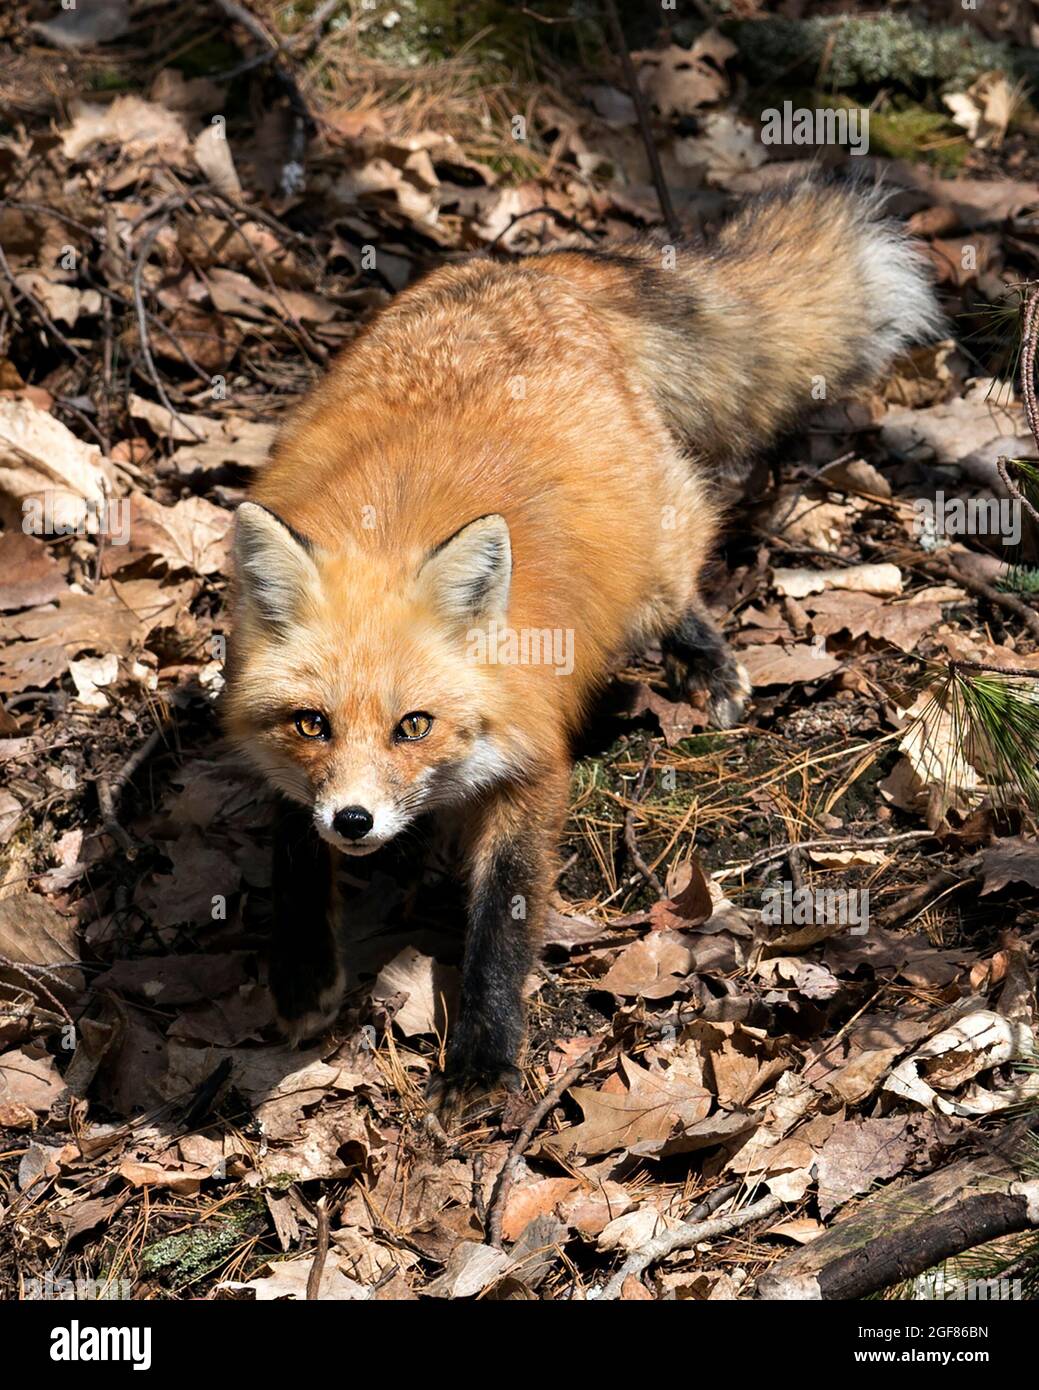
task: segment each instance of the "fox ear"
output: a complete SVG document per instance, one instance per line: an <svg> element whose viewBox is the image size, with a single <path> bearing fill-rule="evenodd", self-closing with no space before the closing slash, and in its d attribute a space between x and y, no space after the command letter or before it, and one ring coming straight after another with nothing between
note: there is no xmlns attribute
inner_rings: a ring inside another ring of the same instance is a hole
<svg viewBox="0 0 1039 1390"><path fill-rule="evenodd" d="M234 548L237 593L240 601L270 624L279 627L289 624L297 614L302 596L317 580L317 570L310 553L309 543L265 507L253 502L243 502L236 512Z"/></svg>
<svg viewBox="0 0 1039 1390"><path fill-rule="evenodd" d="M434 605L449 622L460 624L504 616L508 603L512 566L510 535L507 523L501 515L493 514L475 519L439 545L427 557L419 573L419 581Z"/></svg>

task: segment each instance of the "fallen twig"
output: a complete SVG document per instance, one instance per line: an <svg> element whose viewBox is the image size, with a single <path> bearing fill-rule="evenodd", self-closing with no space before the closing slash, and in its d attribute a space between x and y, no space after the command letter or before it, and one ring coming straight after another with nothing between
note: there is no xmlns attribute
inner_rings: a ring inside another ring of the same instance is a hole
<svg viewBox="0 0 1039 1390"><path fill-rule="evenodd" d="M889 836L860 838L836 836L803 841L774 847L760 853L745 861L728 861L724 867L745 870L786 857L793 851L822 849L882 847L900 841L934 838L934 831L909 831Z"/></svg>
<svg viewBox="0 0 1039 1390"><path fill-rule="evenodd" d="M682 240L682 229L676 214L665 178L654 138L645 96L639 84L624 34L615 0L604 0L615 44L631 99L635 107L641 136L644 144L654 185L668 234L673 242Z"/></svg>
<svg viewBox="0 0 1039 1390"><path fill-rule="evenodd" d="M922 567L959 583L971 593L1012 614L1024 622L1034 637L1039 641L1039 614L1016 596L996 589L986 582L964 572L951 556L936 554L922 562Z"/></svg>
<svg viewBox="0 0 1039 1390"><path fill-rule="evenodd" d="M899 1284L937 1266L950 1257L1003 1236L1039 1228L1039 1179L1021 1180L1011 1173L997 1177L992 1163L976 1160L958 1164L897 1190L884 1192L846 1221L842 1221L802 1251L785 1258L757 1280L756 1297L769 1300L858 1300Z"/></svg>
<svg viewBox="0 0 1039 1390"><path fill-rule="evenodd" d="M1008 466L1013 461L1005 456L1000 456L996 462L996 468L1002 482L1012 497L1020 503L1035 522L1039 525L1039 513L1014 479L1010 476Z"/></svg>
<svg viewBox="0 0 1039 1390"><path fill-rule="evenodd" d="M145 237L136 257L132 277L133 297L137 315L139 340L148 373L162 403L172 416L183 425L197 442L204 442L204 436L176 409L169 397L158 372L151 350L142 280L143 270L151 251L152 246L178 206L183 206L185 200L182 196L169 201L159 212L159 220Z"/></svg>
<svg viewBox="0 0 1039 1390"><path fill-rule="evenodd" d="M593 1044L584 1055L566 1071L531 1111L513 1143L497 1179L490 1203L487 1225L488 1243L499 1250L502 1245L502 1226L505 1207L522 1156L529 1146L538 1127L549 1112L558 1104L566 1090L591 1068L598 1058L598 1050Z"/></svg>
<svg viewBox="0 0 1039 1390"><path fill-rule="evenodd" d="M137 844L119 822L117 812L119 799L125 786L158 745L162 737L162 731L156 727L147 739L126 761L113 779L99 778L97 784L98 799L103 818L104 828L117 842L124 851L131 854L136 852Z"/></svg>
<svg viewBox="0 0 1039 1390"><path fill-rule="evenodd" d="M317 1245L312 1265L308 1277L306 1289L306 1300L313 1301L319 1298L321 1281L329 1247L330 1229L329 1215L326 1203L327 1199L323 1195L318 1201L316 1206L317 1226Z"/></svg>
<svg viewBox="0 0 1039 1390"><path fill-rule="evenodd" d="M976 880L971 876L964 878L962 872L941 870L908 893L896 903L879 914L874 923L875 927L889 929L902 923L929 905L940 896L973 884Z"/></svg>
<svg viewBox="0 0 1039 1390"><path fill-rule="evenodd" d="M626 1278L640 1276L649 1266L676 1251L690 1248L701 1242L725 1235L774 1214L784 1205L782 1199L771 1194L737 1212L700 1222L686 1222L655 1238L640 1250L633 1252L606 1285L600 1297L603 1301L619 1299Z"/></svg>
<svg viewBox="0 0 1039 1390"><path fill-rule="evenodd" d="M284 196L295 194L302 188L307 135L316 125L296 78L281 60L287 49L270 34L260 20L242 5L232 0L216 0L217 7L231 20L239 24L264 47L264 52L255 60L246 60L246 67L269 62L272 73L285 91L293 117L293 129L288 153L281 171L281 191Z"/></svg>
<svg viewBox="0 0 1039 1390"><path fill-rule="evenodd" d="M37 991L62 1015L70 1025L74 1022L66 1007L41 981L41 977L48 980L57 987L63 987L65 983L52 973L58 966L18 962L5 955L0 955L0 968L22 976ZM76 962L68 962L69 966L77 966ZM20 988L15 985L10 988Z"/></svg>
<svg viewBox="0 0 1039 1390"><path fill-rule="evenodd" d="M501 239L520 221L539 214L549 215L572 231L580 233L594 243L598 240L595 233L589 231L574 219L547 204L543 205L515 214L490 243L488 247L488 252L494 251Z"/></svg>
<svg viewBox="0 0 1039 1390"><path fill-rule="evenodd" d="M641 797L652 762L653 753L652 747L647 755L632 795L632 804L626 809L623 830L624 842L629 856L635 868L657 893L659 898L663 899L667 898L667 890L653 870L646 862L639 851L635 829L635 806Z"/></svg>
<svg viewBox="0 0 1039 1390"><path fill-rule="evenodd" d="M25 299L32 307L35 313L49 333L67 350L74 359L85 367L88 365L87 360L67 337L56 325L42 302L30 291L18 283L0 246L0 270L9 282L14 293ZM12 305L12 313L17 322L17 310Z"/></svg>

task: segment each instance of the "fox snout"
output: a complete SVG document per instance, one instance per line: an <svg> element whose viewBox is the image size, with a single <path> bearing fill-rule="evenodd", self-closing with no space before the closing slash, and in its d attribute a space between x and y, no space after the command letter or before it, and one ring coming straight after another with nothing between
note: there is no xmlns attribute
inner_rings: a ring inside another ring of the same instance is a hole
<svg viewBox="0 0 1039 1390"><path fill-rule="evenodd" d="M319 799L314 808L314 822L319 835L343 854L355 856L373 853L394 838L408 823L409 817L402 813L391 799L386 799L370 786Z"/></svg>

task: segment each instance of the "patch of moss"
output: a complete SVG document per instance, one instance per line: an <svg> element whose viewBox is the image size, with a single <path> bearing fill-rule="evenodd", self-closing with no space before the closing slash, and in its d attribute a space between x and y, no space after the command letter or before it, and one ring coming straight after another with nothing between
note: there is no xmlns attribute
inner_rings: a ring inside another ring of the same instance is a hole
<svg viewBox="0 0 1039 1390"><path fill-rule="evenodd" d="M536 8L542 22L531 18L530 9L516 0L469 0L462 6L454 0L377 0L360 13L359 40L367 53L386 62L409 66L461 56L480 64L505 65L511 78L534 79L541 57L550 57L560 64L593 67L609 44L606 20L599 0L541 0ZM635 49L654 42L660 23L642 0L621 0L619 7L629 45Z"/></svg>
<svg viewBox="0 0 1039 1390"><path fill-rule="evenodd" d="M689 757L700 757L727 747L732 742L722 735L716 733L695 734L678 741L674 746L673 752Z"/></svg>
<svg viewBox="0 0 1039 1390"><path fill-rule="evenodd" d="M1039 56L1005 43L987 40L968 26L932 25L896 13L871 16L829 16L795 20L773 17L724 25L754 77L761 81L773 81L800 73L837 90L894 85L915 93L928 86L947 88L969 84L982 73L998 68L1015 75L1034 77L1039 69Z"/></svg>
<svg viewBox="0 0 1039 1390"><path fill-rule="evenodd" d="M1000 582L997 587L1007 592L1029 595L1039 594L1039 568L1020 565L1014 565Z"/></svg>
<svg viewBox="0 0 1039 1390"><path fill-rule="evenodd" d="M951 120L947 111L903 97L886 103L881 109L869 109L869 154L929 162L943 170L960 168L967 156L969 147L962 131ZM793 87L770 83L755 90L744 103L744 110L753 119L759 118L762 112L771 109L782 111L787 101L793 110L863 110L863 104L846 93L829 92L807 86ZM951 139L956 143L942 143Z"/></svg>
<svg viewBox="0 0 1039 1390"><path fill-rule="evenodd" d="M956 169L962 166L970 149L960 129L945 116L917 104L892 105L871 112L869 126L870 152L894 158L915 160L922 158L944 169ZM955 143L941 143L954 138Z"/></svg>
<svg viewBox="0 0 1039 1390"><path fill-rule="evenodd" d="M236 1208L227 1210L219 1218L186 1231L160 1239L144 1249L141 1264L146 1272L163 1272L174 1285L181 1285L195 1280L217 1269L250 1232L258 1211L255 1205L248 1203Z"/></svg>
<svg viewBox="0 0 1039 1390"><path fill-rule="evenodd" d="M517 147L517 151L505 153L498 152L488 157L486 163L498 174L509 179L520 181L537 177L540 172L540 167Z"/></svg>
<svg viewBox="0 0 1039 1390"><path fill-rule="evenodd" d="M129 76L115 69L105 69L94 73L89 77L89 89L96 92L125 91L135 86L135 82Z"/></svg>

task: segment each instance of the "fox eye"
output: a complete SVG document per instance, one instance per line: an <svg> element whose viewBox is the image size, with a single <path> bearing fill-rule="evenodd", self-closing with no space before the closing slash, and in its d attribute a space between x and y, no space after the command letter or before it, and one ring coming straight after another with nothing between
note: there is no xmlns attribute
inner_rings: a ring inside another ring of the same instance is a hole
<svg viewBox="0 0 1039 1390"><path fill-rule="evenodd" d="M424 712L413 712L403 716L396 729L395 734L402 741L416 741L425 737L429 732L433 723L433 718Z"/></svg>
<svg viewBox="0 0 1039 1390"><path fill-rule="evenodd" d="M293 719L296 730L303 737L309 739L319 739L328 738L330 734L329 722L323 714L315 710L300 710L293 713Z"/></svg>

